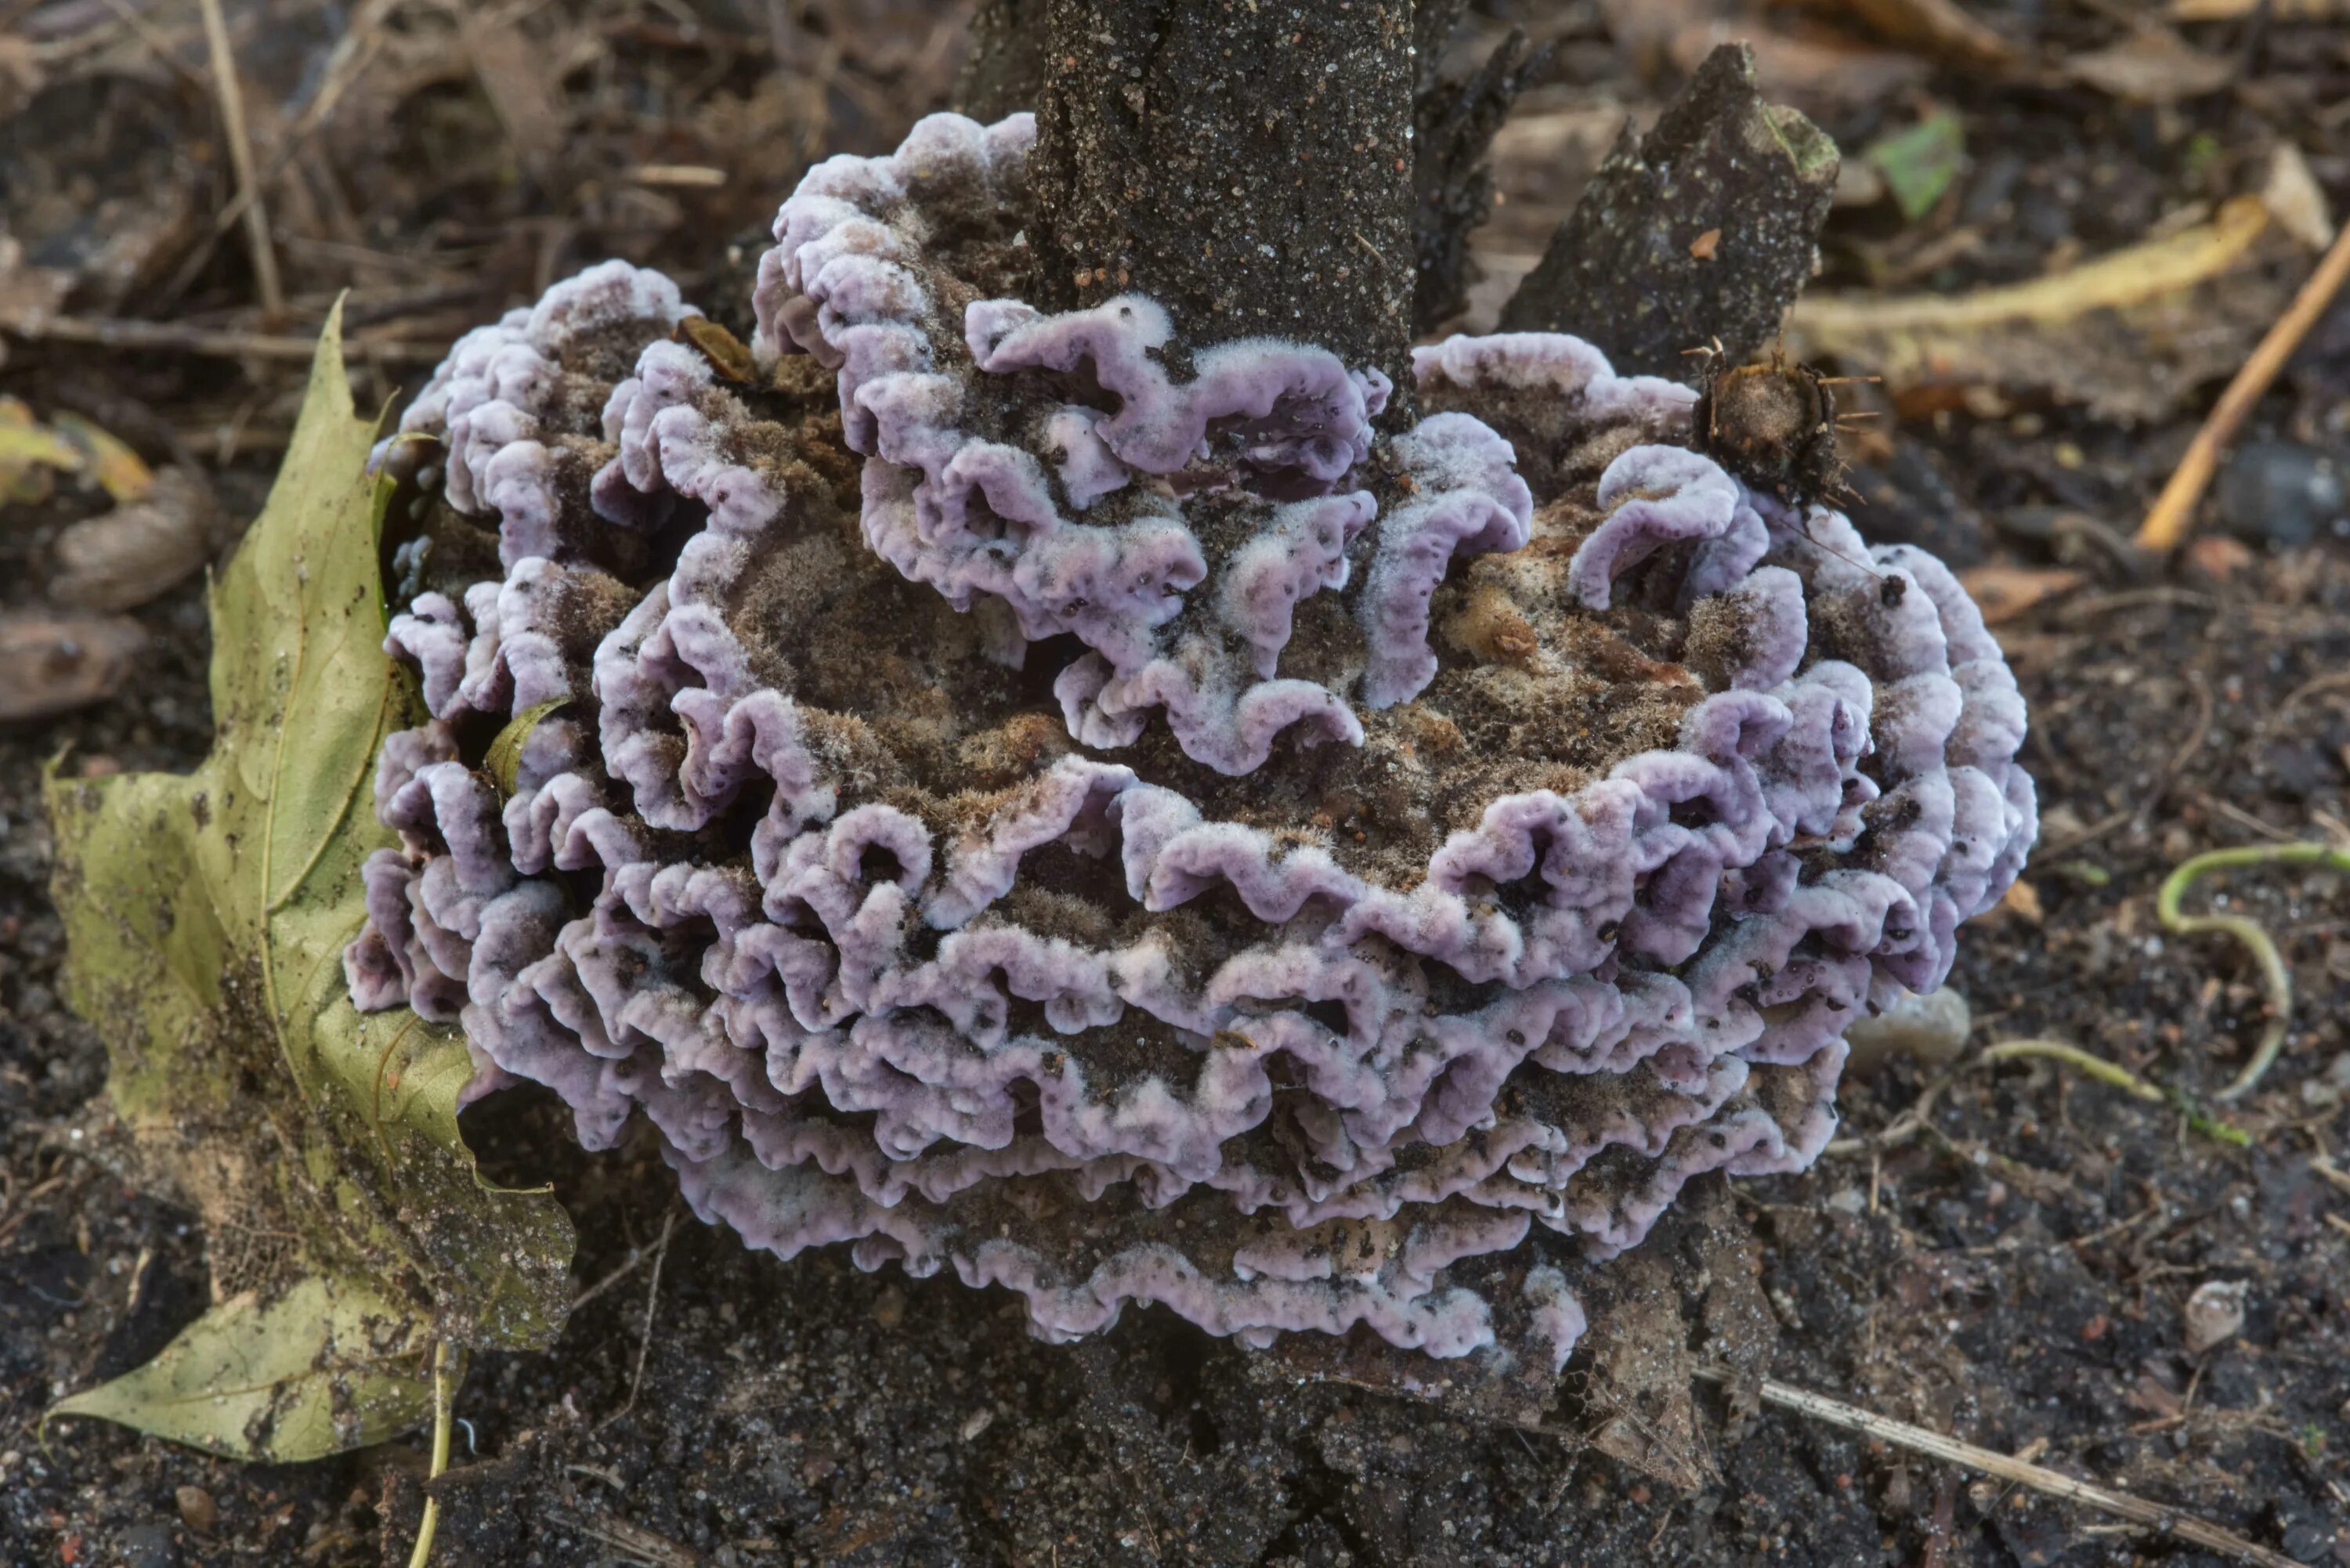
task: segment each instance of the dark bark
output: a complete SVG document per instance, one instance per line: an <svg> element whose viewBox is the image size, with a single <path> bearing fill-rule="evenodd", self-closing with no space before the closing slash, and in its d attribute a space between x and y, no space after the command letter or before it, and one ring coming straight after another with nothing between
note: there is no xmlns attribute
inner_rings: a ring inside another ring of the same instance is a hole
<svg viewBox="0 0 2350 1568"><path fill-rule="evenodd" d="M1523 32L1514 30L1465 81L1442 80L1437 67L1448 26L1432 38L1423 30L1419 47L1420 80L1415 101L1414 161L1416 271L1414 327L1425 334L1462 308L1470 278L1469 235L1491 213L1494 185L1486 155L1516 96L1548 67L1554 52L1548 44L1528 50ZM1422 19L1460 9L1422 0Z"/></svg>
<svg viewBox="0 0 2350 1568"><path fill-rule="evenodd" d="M1795 110L1764 103L1755 89L1752 53L1743 44L1722 46L1708 57L1647 139L1626 132L1501 317L1503 329L1575 332L1603 348L1619 370L1688 379L1687 351L1719 339L1732 362L1747 358L1773 340L1785 308L1812 274L1817 235L1831 203L1839 160L1834 142Z"/></svg>
<svg viewBox="0 0 2350 1568"><path fill-rule="evenodd" d="M971 22L969 51L958 77L951 100L956 110L987 124L1016 112L1037 109L1043 98L1044 55L1043 48L1045 0L983 0Z"/></svg>
<svg viewBox="0 0 2350 1568"><path fill-rule="evenodd" d="M1088 306L1127 290L1145 292L1169 307L1183 347L1266 334L1322 344L1354 366L1377 367L1406 387L1413 276L1411 155L1412 15L1408 0L1046 0L1045 92L1030 178L1041 217L1031 231L1047 304Z"/></svg>

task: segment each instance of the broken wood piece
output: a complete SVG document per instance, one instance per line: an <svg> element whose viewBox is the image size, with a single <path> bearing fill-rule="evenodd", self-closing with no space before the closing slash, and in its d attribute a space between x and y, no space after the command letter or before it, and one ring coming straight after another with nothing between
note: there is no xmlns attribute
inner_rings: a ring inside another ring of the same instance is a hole
<svg viewBox="0 0 2350 1568"><path fill-rule="evenodd" d="M1548 67L1554 50L1546 44L1529 47L1523 31L1514 28L1472 73L1460 81L1445 79L1436 70L1443 37L1421 38L1417 64L1420 79L1415 95L1412 157L1415 253L1414 330L1426 333L1461 310L1474 269L1470 254L1470 234L1489 217L1493 204L1492 144L1519 93ZM1422 4L1415 20L1433 9Z"/></svg>
<svg viewBox="0 0 2350 1568"><path fill-rule="evenodd" d="M1813 273L1816 237L1832 203L1841 158L1833 141L1796 110L1763 102L1756 88L1753 54L1744 43L1714 48L1646 139L1626 130L1501 317L1503 331L1570 331L1596 344L1619 371L1681 379L1687 371L1684 351L1718 339L1732 363L1742 362L1773 341L1787 306Z"/></svg>

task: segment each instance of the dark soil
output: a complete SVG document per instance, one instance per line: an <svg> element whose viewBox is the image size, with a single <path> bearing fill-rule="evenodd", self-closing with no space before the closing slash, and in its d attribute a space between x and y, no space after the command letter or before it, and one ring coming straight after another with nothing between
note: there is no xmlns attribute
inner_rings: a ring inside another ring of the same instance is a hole
<svg viewBox="0 0 2350 1568"><path fill-rule="evenodd" d="M469 1134L499 1176L553 1181L578 1225L581 1304L550 1353L480 1356L465 1376L435 1564L1807 1564L2022 1568L2223 1560L1786 1414L1743 1410L1700 1385L1691 1448L1655 1412L1686 1489L1598 1450L1588 1355L1571 1365L1544 1432L1490 1425L1327 1380L1139 1311L1095 1343L1039 1345L1010 1296L856 1270L835 1252L780 1263L685 1217L657 1159L579 1155L546 1103L513 1093L469 1112ZM2318 1162L2350 1151L2350 876L2236 872L2189 896L2265 924L2290 962L2297 995L2283 1056L2253 1096L2227 1110L2249 1147L2189 1132L2180 1115L2043 1066L1960 1067L1913 1137L1825 1158L1813 1173L1694 1191L1638 1254L1699 1358L1761 1359L1773 1378L2179 1508L2309 1563L2350 1561L2350 1195ZM2046 828L2022 894L1968 930L1954 982L1974 1004L1976 1045L2024 1035L2064 1039L2206 1100L2238 1070L2264 1018L2256 972L2227 939L2166 936L2153 902L2168 867L2205 847L2350 836L2350 545L2323 508L2311 544L2272 545L2273 501L2207 509L2253 536L2165 565L2093 548L2080 585L1997 626L2028 697ZM192 585L140 611L155 649L117 697L52 723L0 731L0 1564L405 1563L424 1491L421 1438L304 1467L244 1468L84 1420L40 1426L56 1397L140 1364L205 1305L211 1242L185 1215L127 1190L77 1151L73 1127L104 1081L103 1044L64 1009L39 773L187 768L210 744L202 593ZM628 59L571 81L583 99L631 83L671 129L654 140L613 101L597 136L533 143L546 169L437 207L411 166L382 176L380 243L458 293L394 327L425 340L535 292L535 272L604 254L702 263L704 298L733 306L713 262L782 191L662 197L675 216L592 186L597 163L716 159L713 100L754 90L769 45L758 26L681 43L673 6L570 6ZM2064 244L2126 244L2213 169L2172 154L2208 131L2223 163L2295 133L2339 208L2350 198L2350 140L2301 108L2339 76L2338 43L2282 27L2259 39L2237 89L2157 117L2050 89L1988 89L1952 66L1921 79L1965 110L1974 160L1951 212L1887 241L1882 211L1838 212L1829 250L1851 286L1864 248L1919 251L1993 173L2009 192L1972 217L1985 237L1933 280L1951 289L2029 274ZM1864 528L1932 523L1953 557L2043 570L2094 524L2127 534L2208 403L2211 387L2166 422L2126 428L2054 405L1910 410L1860 456ZM877 150L946 88L953 49L872 0L791 13L833 63L779 180L822 150ZM138 402L183 431L281 417L300 367L13 343L0 385L45 410L74 386ZM2232 472L2242 487L2336 455L2350 396L2350 307L2341 308L2261 410ZM1635 76L1592 9L1563 5L1544 26L1559 65L1520 112L1656 102L1675 78ZM1535 248L1613 132L1583 157L1503 166L1493 252ZM72 498L0 515L0 605L37 601L57 524L92 506ZM1847 1137L1895 1124L1943 1070L1906 1058L1848 1087ZM2199 1356L2184 1348L2182 1303L2211 1280L2249 1286L2241 1333ZM224 244L173 316L218 320L251 297L240 252ZM1731 1323L1690 1271L1751 1254L1764 1310ZM1909 109L1891 95L1817 112L1849 149ZM2051 48L2113 42L2102 8L2033 10ZM442 83L435 135L497 137L477 94ZM228 512L251 516L269 473L265 454L215 474ZM336 275L296 259L295 294L310 302ZM535 236L496 250L481 213Z"/></svg>

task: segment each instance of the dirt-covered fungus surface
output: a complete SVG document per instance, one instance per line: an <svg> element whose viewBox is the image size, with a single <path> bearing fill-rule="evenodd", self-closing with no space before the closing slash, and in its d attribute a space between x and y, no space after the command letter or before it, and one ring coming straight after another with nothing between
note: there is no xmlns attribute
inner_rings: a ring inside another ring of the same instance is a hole
<svg viewBox="0 0 2350 1568"><path fill-rule="evenodd" d="M2340 309L2256 416L2187 556L2164 564L2117 550L2215 390L2312 259L2271 227L2205 312L2106 315L1971 371L1975 390L1893 389L1876 433L1847 443L1865 534L1928 544L1971 577L2029 704L2043 836L2015 892L1961 932L1953 982L1973 1009L1964 1055L1929 1042L1846 1073L1839 1144L1803 1176L1696 1179L1642 1245L1594 1276L1586 1307L1636 1334L1588 1340L1538 1421L1505 1425L1377 1388L1367 1362L1247 1349L1144 1307L1083 1344L1042 1345L1013 1293L857 1269L836 1249L782 1262L691 1218L649 1137L590 1156L551 1096L505 1090L465 1113L468 1134L496 1178L553 1185L577 1226L577 1307L551 1352L480 1355L464 1370L435 1564L1858 1564L2047 1568L2224 1560L1691 1381L1693 1366L1766 1376L2206 1517L2303 1563L2350 1562L2350 877L2238 870L2199 884L2187 904L2257 919L2280 943L2297 993L2282 1058L2248 1098L2216 1108L2266 1019L2257 971L2229 940L2164 932L2154 902L2168 870L2201 849L2350 835L2350 556L2334 472L2350 391ZM483 24L471 67L432 74L412 16L379 38L347 112L447 160L357 161L333 127L314 154L346 173L355 216L280 206L285 256L302 333L348 281L359 336L433 346L607 254L666 266L745 338L759 226L811 155L885 151L943 92L953 49L921 7L868 0L681 26L682 6L563 5ZM40 1422L55 1399L148 1360L270 1236L203 1228L91 1159L107 1055L96 1030L66 1012L39 774L189 769L211 744L203 593L188 583L129 611L146 640L108 701L0 729L0 1564L406 1563L423 1496L424 1438L297 1467L240 1467L92 1421ZM2191 41L2241 74L2154 109L2114 91L2120 24L2094 7L1983 12L2076 76L2000 88L1991 44L1869 36L1847 69L1764 51L1763 90L1802 104L1873 177L1840 192L1817 290L1888 301L2010 285L2220 219L2217 204L2264 188L2280 139L2337 203L2350 192L2350 142L2303 110L2335 69L2322 29L2199 25ZM40 410L80 407L163 463L191 436L227 520L255 514L301 365L10 339L0 387ZM1523 269L1630 108L1646 120L1673 87L1697 7L1561 6L1534 30L1558 53L1504 133L1487 266ZM69 485L0 514L0 613L48 616L61 529L105 505ZM2241 1145L2047 1064L1975 1064L1981 1046L2026 1036L2065 1041L2194 1096L2245 1136ZM233 234L168 300L86 283L75 309L218 321L253 293ZM225 196L199 185L108 230L109 266L179 267ZM1955 105L1966 151L1940 203L1904 215L1936 105ZM63 78L34 101L58 160L112 98ZM293 88L334 40L289 30L247 61L256 94ZM168 174L151 119L211 128L199 93L143 99L133 140ZM431 367L355 350L363 405ZM1908 338L1846 335L1839 371L1877 371ZM2241 1324L2203 1349L2212 1286L2241 1289ZM200 71L203 42L173 11L156 36ZM2190 68L2168 55L2128 81L2140 95ZM769 82L775 49L832 75ZM725 164L753 191L660 171ZM67 234L40 254L63 269L96 241ZM44 40L96 24L50 5ZM568 70L527 101L495 84ZM711 229L752 237L727 261Z"/></svg>

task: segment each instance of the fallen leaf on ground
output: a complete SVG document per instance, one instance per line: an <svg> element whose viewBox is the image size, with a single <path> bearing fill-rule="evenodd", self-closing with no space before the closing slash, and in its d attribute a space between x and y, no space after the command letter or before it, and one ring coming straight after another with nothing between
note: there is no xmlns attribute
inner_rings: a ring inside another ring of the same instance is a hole
<svg viewBox="0 0 2350 1568"><path fill-rule="evenodd" d="M1986 624L1997 625L2014 618L2032 607L2055 596L2071 591L2086 580L2085 574L2077 570L1989 564L1960 573L1960 580L1981 608Z"/></svg>
<svg viewBox="0 0 2350 1568"><path fill-rule="evenodd" d="M1880 375L1896 396L1921 389L1981 387L2019 395L2051 394L2117 419L2153 419L2168 412L2202 381L2231 373L2281 307L2289 287L2257 265L2288 241L2259 196L2231 199L2207 222L2031 280L1958 295L1810 296L1799 300L1787 317L1787 348L1807 359L1833 358L1848 367Z"/></svg>
<svg viewBox="0 0 2350 1568"><path fill-rule="evenodd" d="M376 555L385 493L365 471L376 425L353 414L336 311L322 337L300 420L267 505L213 590L214 750L192 774L47 779L45 793L57 846L53 896L67 925L68 998L105 1035L111 1061L105 1113L85 1144L127 1179L194 1209L206 1223L217 1304L182 1336L182 1355L74 1397L69 1407L235 1457L287 1462L380 1440L423 1422L432 1409L425 1360L435 1343L515 1347L546 1344L568 1303L569 1223L548 1194L493 1189L481 1179L458 1129L457 1106L473 1069L461 1033L401 1010L360 1016L348 998L340 955L363 921L360 863L394 836L378 826L369 801L377 747L419 711L410 679L381 652L385 618Z"/></svg>
<svg viewBox="0 0 2350 1568"><path fill-rule="evenodd" d="M1652 1253L1635 1253L1617 1262L1609 1299L1596 1311L1587 1338L1594 1356L1585 1391L1588 1438L1594 1447L1627 1466L1663 1480L1684 1492L1695 1492L1718 1473L1699 1423L1691 1393L1691 1363L1679 1300L1668 1264Z"/></svg>
<svg viewBox="0 0 2350 1568"><path fill-rule="evenodd" d="M59 433L38 423L26 404L15 397L0 397L0 506L10 504L36 504L52 495L56 472L78 471L84 459L79 449Z"/></svg>
<svg viewBox="0 0 2350 1568"><path fill-rule="evenodd" d="M2146 24L2121 41L2105 48L2070 56L2063 63L2064 75L2079 83L2126 101L2158 107L2172 105L2220 90L2235 79L2239 70L2235 61L2194 48L2168 28Z"/></svg>
<svg viewBox="0 0 2350 1568"><path fill-rule="evenodd" d="M216 505L209 485L199 472L174 466L153 477L147 498L122 504L101 515L75 522L61 532L53 549L59 569L49 584L48 595L55 602L86 609L123 610L147 603L175 586L201 566L211 552Z"/></svg>
<svg viewBox="0 0 2350 1568"><path fill-rule="evenodd" d="M1863 151L1863 159L1881 173L1906 218L1914 223L1929 214L1940 201L1966 164L1964 129L1958 114L1946 111L1930 116L1914 125L1878 139Z"/></svg>
<svg viewBox="0 0 2350 1568"><path fill-rule="evenodd" d="M128 444L93 421L72 412L60 412L50 421L57 431L84 454L83 471L120 504L144 499L153 488L157 478L151 469Z"/></svg>
<svg viewBox="0 0 2350 1568"><path fill-rule="evenodd" d="M1822 14L1849 16L1887 41L1947 62L1981 66L2012 64L2021 54L2016 45L1951 0L1797 0L1801 7Z"/></svg>
<svg viewBox="0 0 2350 1568"><path fill-rule="evenodd" d="M147 643L147 632L135 621L110 616L60 614L35 610L0 614L0 722L47 718L95 703L111 696L124 682Z"/></svg>
<svg viewBox="0 0 2350 1568"><path fill-rule="evenodd" d="M2200 534L2189 540L2184 552L2186 565L2191 573L2211 582L2223 584L2231 581L2253 565L2252 552L2243 542L2229 535L2217 534Z"/></svg>
<svg viewBox="0 0 2350 1568"><path fill-rule="evenodd" d="M2336 231L2326 196L2299 148L2291 141L2280 141L2273 151L2261 197L2281 227L2311 250L2321 252L2332 245Z"/></svg>
<svg viewBox="0 0 2350 1568"><path fill-rule="evenodd" d="M1877 104L1922 84L1931 77L1931 65L1915 56L1783 34L1745 24L1721 22L1690 26L1671 37L1667 55L1681 72L1692 72L1715 47L1726 43L1745 43L1753 49L1758 86L1766 96L1814 110L1851 109Z"/></svg>
<svg viewBox="0 0 2350 1568"><path fill-rule="evenodd" d="M1693 72L1715 48L1727 44L1745 45L1753 52L1758 85L1766 97L1791 100L1796 107L1820 110L1872 108L1908 89L1923 85L1932 74L1933 63L1916 55L1863 46L1815 27L1800 36L1767 26L1748 7L1722 0L1597 0L1606 30L1642 76L1653 76L1661 63L1684 75Z"/></svg>
<svg viewBox="0 0 2350 1568"><path fill-rule="evenodd" d="M254 1433L266 1430L269 1449L290 1455L333 1452L343 1446L337 1429L386 1428L396 1432L411 1406L431 1403L431 1380L422 1360L421 1324L407 1304L383 1300L362 1282L309 1276L279 1297L249 1291L217 1304L140 1368L58 1403L49 1416L90 1416L148 1430L231 1459L251 1458ZM366 1403L356 1408L338 1408L338 1400L355 1397Z"/></svg>
<svg viewBox="0 0 2350 1568"><path fill-rule="evenodd" d="M465 54L504 131L516 160L525 171L543 177L562 148L567 127L558 87L557 62L544 43L535 41L512 22L496 17L485 8L468 8L458 11Z"/></svg>

